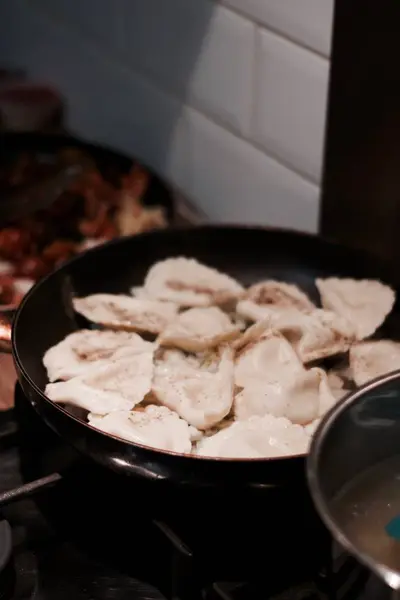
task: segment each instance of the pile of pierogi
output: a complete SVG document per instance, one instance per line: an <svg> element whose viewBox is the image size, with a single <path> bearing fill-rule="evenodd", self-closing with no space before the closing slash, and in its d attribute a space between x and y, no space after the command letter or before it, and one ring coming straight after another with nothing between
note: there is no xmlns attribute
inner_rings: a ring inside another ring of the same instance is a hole
<svg viewBox="0 0 400 600"><path fill-rule="evenodd" d="M73 299L74 310L85 319L86 328L72 333L45 353L43 360L49 381L44 393L54 402L82 409L90 425L103 432L131 442L163 450L209 457L236 458L269 458L305 454L321 417L350 390L380 375L400 368L400 343L388 340L369 340L391 312L395 299L394 290L378 281L331 278L316 280L322 307L317 307L303 291L293 284L272 280L262 281L246 289L235 279L191 258L171 257L150 267L141 287L132 288L131 295L98 294Z"/></svg>

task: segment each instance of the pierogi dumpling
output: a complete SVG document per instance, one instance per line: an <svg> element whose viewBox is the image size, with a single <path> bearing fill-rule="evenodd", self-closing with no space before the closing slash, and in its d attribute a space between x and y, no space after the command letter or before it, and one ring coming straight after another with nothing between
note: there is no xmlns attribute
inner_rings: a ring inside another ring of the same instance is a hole
<svg viewBox="0 0 400 600"><path fill-rule="evenodd" d="M305 425L311 422L323 414L335 404L336 400L328 385L326 374L322 369L315 368L308 370L297 370L290 379L286 376L273 382L251 382L235 397L234 410L236 418L240 420L246 419L252 416L264 416L269 414L278 417L285 417L294 423Z"/></svg>
<svg viewBox="0 0 400 600"><path fill-rule="evenodd" d="M169 325L164 330L159 336L158 341L160 345L176 347L188 352L199 352L211 349L223 343L233 339L240 334L240 327L233 325L227 314L217 307L206 307L204 308L193 308L183 312Z"/></svg>
<svg viewBox="0 0 400 600"><path fill-rule="evenodd" d="M161 332L175 319L178 309L175 304L150 300L142 300L123 295L103 294L95 294L87 297L73 299L73 305L75 310L91 322L113 329L131 331L146 332L157 334Z"/></svg>
<svg viewBox="0 0 400 600"><path fill-rule="evenodd" d="M272 458L293 455L306 454L309 444L309 437L302 426L291 423L288 419L275 417L271 415L261 417L255 416L243 421L236 421L230 426L209 437L204 437L198 442L196 453L204 456L226 458Z"/></svg>
<svg viewBox="0 0 400 600"><path fill-rule="evenodd" d="M235 279L215 269L202 264L195 259L182 257L167 259L157 263L148 271L140 296L159 300L173 302L186 307L221 305L236 299L243 293L244 289Z"/></svg>
<svg viewBox="0 0 400 600"><path fill-rule="evenodd" d="M303 292L295 285L273 280L268 280L258 283L250 287L245 293L237 305L237 311L239 315L251 321L257 321L273 317L289 310L294 310L302 312L312 310L316 308L307 295Z"/></svg>
<svg viewBox="0 0 400 600"><path fill-rule="evenodd" d="M316 279L316 285L320 293L323 307L334 312L353 324L357 340L361 340L371 335L378 329L392 309L395 301L395 293L390 287L375 280L358 280L347 278L340 279L334 277L325 279Z"/></svg>
<svg viewBox="0 0 400 600"><path fill-rule="evenodd" d="M80 330L70 334L60 342L48 350L43 357L43 363L47 371L49 381L67 380L85 373L92 367L96 366L107 365L111 360L120 356L145 352L153 352L153 344L145 341L137 334L120 331L98 330Z"/></svg>
<svg viewBox="0 0 400 600"><path fill-rule="evenodd" d="M154 368L153 363L153 351L132 355L124 356L108 363L89 370L86 374L64 381L47 384L45 391L46 395L55 402L67 405L76 406L95 414L102 415L115 411L124 410L130 410L142 401L150 391Z"/></svg>
<svg viewBox="0 0 400 600"><path fill-rule="evenodd" d="M176 353L172 354L173 359L162 360L156 364L153 382L152 391L160 403L175 411L191 425L201 430L207 429L219 422L230 412L233 400L234 371L233 356L233 351L228 345L220 348L217 354L212 358L204 360L203 365L199 366L184 359L178 360Z"/></svg>
<svg viewBox="0 0 400 600"><path fill-rule="evenodd" d="M118 411L102 416L89 414L88 418L89 424L101 431L131 442L164 450L182 453L190 453L192 448L192 439L196 437L196 430L190 426L174 412L163 406L149 405L142 410L124 411Z"/></svg>
<svg viewBox="0 0 400 600"><path fill-rule="evenodd" d="M356 384L360 386L375 378L396 370L400 369L400 343L389 340L376 340L378 341L363 342L353 346L350 350L350 357L349 355L351 373Z"/></svg>

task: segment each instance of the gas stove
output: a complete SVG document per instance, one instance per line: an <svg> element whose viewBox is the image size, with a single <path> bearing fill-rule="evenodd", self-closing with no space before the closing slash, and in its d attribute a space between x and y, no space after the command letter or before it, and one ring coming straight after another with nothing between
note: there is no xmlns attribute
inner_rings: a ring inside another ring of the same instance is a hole
<svg viewBox="0 0 400 600"><path fill-rule="evenodd" d="M326 532L310 515L300 512L299 529L290 534L283 527L288 507L283 504L278 514L259 489L253 498L250 492L186 490L121 477L88 462L59 440L40 420L17 385L14 409L0 413L0 599L17 600L256 600L371 600L384 592L381 585L351 558L333 551ZM300 491L298 497L291 496L291 506L303 505Z"/></svg>

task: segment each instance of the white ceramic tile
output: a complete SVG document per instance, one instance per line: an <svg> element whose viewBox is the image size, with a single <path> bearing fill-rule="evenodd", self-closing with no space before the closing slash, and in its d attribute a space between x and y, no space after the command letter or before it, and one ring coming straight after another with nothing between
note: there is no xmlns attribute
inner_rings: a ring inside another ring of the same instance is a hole
<svg viewBox="0 0 400 600"><path fill-rule="evenodd" d="M93 36L88 44L77 28L71 27L69 21L46 16L50 11L36 12L34 2L14 0L3 14L0 3L0 35L0 51L2 59L12 65L28 68L32 77L53 82L68 99L71 125L83 135L122 149L139 157L176 182L196 199L201 207L216 221L255 222L315 231L317 226L318 200L319 187L309 182L191 109L183 110L182 101L178 101L139 75L110 60L110 56L101 43L96 51ZM166 53L173 48L169 64L191 65L196 72L192 54L190 62L171 41L170 28L174 28L175 34L179 39L185 38L187 26L172 19L165 28L161 27L157 35L165 38L161 50ZM189 41L198 27L193 48L206 44L205 27L217 13L213 13L194 25L188 35ZM205 75L195 97L191 87L187 91L199 105L203 100L200 92L206 85L207 75ZM151 59L149 72L167 88L156 66ZM216 115L213 107L222 96L214 96L205 110ZM271 85L280 86L282 69L278 68ZM186 80L177 78L177 70L172 73L171 81L176 85ZM205 0L196 0L198 10L208 4ZM211 84L218 77L219 67L209 80ZM182 0L186 10L194 0ZM150 40L155 31L150 26L147 32ZM308 152L308 130L303 144ZM212 73L213 61L206 68ZM242 116L238 121L232 120L229 125L241 122ZM230 98L224 98L230 110ZM238 56L233 54L233 62L238 61ZM265 139L257 138L259 143L265 143ZM169 6L179 0L169 0ZM184 97L183 85L180 89Z"/></svg>
<svg viewBox="0 0 400 600"><path fill-rule="evenodd" d="M213 220L223 222L254 223L286 227L313 232L317 230L319 187L310 183L256 149L194 111L190 111L189 117L191 137L192 181L190 192L200 206Z"/></svg>
<svg viewBox="0 0 400 600"><path fill-rule="evenodd" d="M256 19L260 22L322 53L327 56L330 52L334 0L223 0L223 2Z"/></svg>
<svg viewBox="0 0 400 600"><path fill-rule="evenodd" d="M269 152L279 157L286 163L319 182L321 170L327 98L329 62L309 51L266 31L259 33L256 57L255 113L252 128L252 138Z"/></svg>
<svg viewBox="0 0 400 600"><path fill-rule="evenodd" d="M76 2L69 0L35 0L39 6L45 9L50 13L72 25L76 25L84 34L88 34L93 36L103 43L105 42L108 46L119 47L121 42L121 24L122 4L123 0L80 0Z"/></svg>
<svg viewBox="0 0 400 600"><path fill-rule="evenodd" d="M251 90L255 27L247 20L207 0L170 0L163 2L156 0L127 0L124 22L126 27L125 38L127 56L133 64L179 96L184 97L192 104L223 122L241 131L246 131L249 123L251 103Z"/></svg>

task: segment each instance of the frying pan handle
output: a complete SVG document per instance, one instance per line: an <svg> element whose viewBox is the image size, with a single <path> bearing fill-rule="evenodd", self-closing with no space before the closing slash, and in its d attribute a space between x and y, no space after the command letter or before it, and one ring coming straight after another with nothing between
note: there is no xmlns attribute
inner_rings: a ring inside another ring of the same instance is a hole
<svg viewBox="0 0 400 600"><path fill-rule="evenodd" d="M0 310L0 353L12 354L12 344L11 339L12 329L12 325L15 314L15 309L6 309L4 310Z"/></svg>

